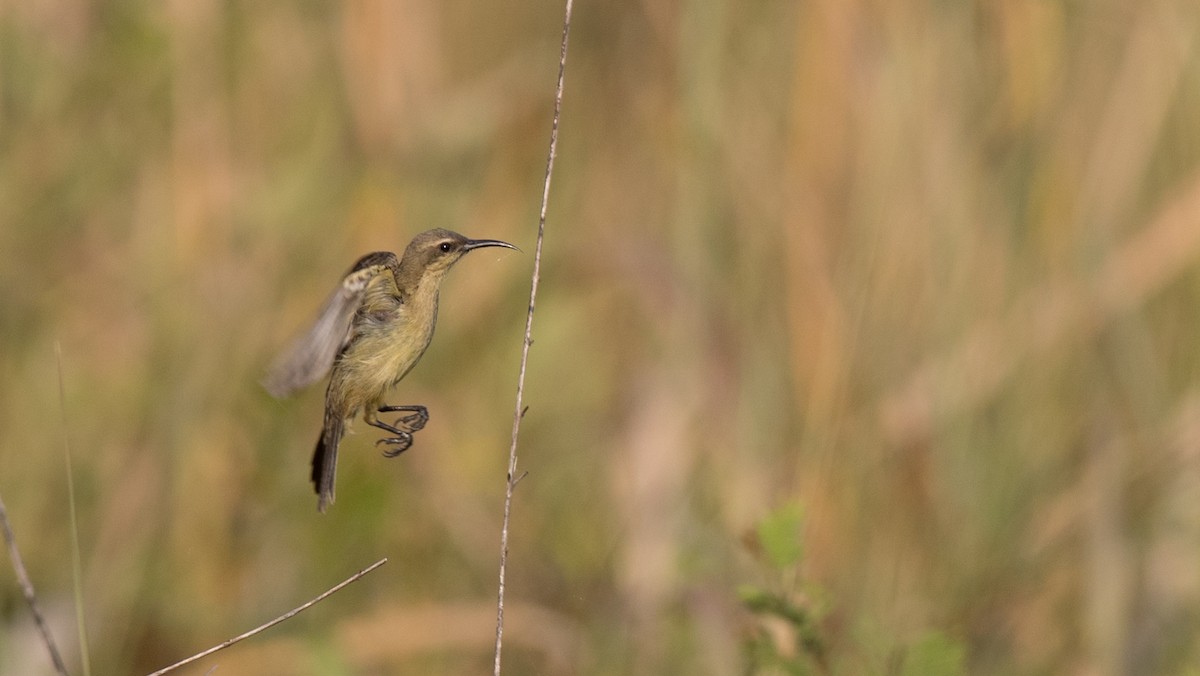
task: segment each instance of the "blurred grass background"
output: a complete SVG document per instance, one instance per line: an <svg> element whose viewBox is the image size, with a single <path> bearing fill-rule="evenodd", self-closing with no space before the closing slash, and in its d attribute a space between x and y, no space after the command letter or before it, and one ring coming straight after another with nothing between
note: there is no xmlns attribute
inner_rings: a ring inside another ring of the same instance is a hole
<svg viewBox="0 0 1200 676"><path fill-rule="evenodd" d="M1002 0L969 2L623 0L577 4L530 373L510 563L506 674L731 674L746 670L748 638L787 632L741 607L738 587L770 588L813 611L831 673L898 674L912 649L931 634L960 651L971 674L1196 674L1200 649L1200 6L1190 0ZM93 673L145 673L259 624L386 555L391 563L306 614L183 673L260 674L462 674L489 670L506 451L558 50L561 4L441 1L275 2L42 0L0 6L0 488L41 598L76 665L64 445L72 446ZM272 355L306 324L349 263L366 250L397 249L429 226L516 242L526 254L477 253L454 271L444 291L439 336L393 400L428 405L433 418L411 452L385 462L362 430L343 445L337 505L321 517L306 474L321 415L321 387L277 403L256 384ZM9 565L0 567L0 674L48 673ZM803 510L802 560L785 572L762 562L755 525L783 504ZM61 344L65 402L59 402L55 344Z"/></svg>

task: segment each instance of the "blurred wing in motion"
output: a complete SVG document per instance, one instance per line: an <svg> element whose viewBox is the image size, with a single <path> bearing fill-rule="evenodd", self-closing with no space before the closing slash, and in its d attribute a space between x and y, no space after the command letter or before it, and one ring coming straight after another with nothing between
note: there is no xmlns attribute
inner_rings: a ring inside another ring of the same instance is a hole
<svg viewBox="0 0 1200 676"><path fill-rule="evenodd" d="M314 325L307 333L297 338L275 359L262 383L264 387L272 396L283 397L324 377L332 366L336 357L349 341L353 317L361 305L369 285L376 276L386 273L393 274L398 265L396 255L390 252L374 252L363 257L357 262L323 306Z"/></svg>

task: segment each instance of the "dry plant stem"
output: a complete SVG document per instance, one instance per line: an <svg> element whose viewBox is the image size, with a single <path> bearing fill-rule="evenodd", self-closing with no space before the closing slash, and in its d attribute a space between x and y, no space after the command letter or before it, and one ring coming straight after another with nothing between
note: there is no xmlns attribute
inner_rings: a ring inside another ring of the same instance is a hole
<svg viewBox="0 0 1200 676"><path fill-rule="evenodd" d="M56 340L55 349L57 363L60 406L62 422L64 453L67 481L72 549L72 564L77 630L79 642L81 667L84 676L91 676L90 660L83 599L82 578L82 567L79 543L77 512L73 479L73 472L68 431L69 427L67 419L61 345Z"/></svg>
<svg viewBox="0 0 1200 676"><path fill-rule="evenodd" d="M56 672L64 676L68 674L65 664L37 603L35 592L24 565L17 546L16 541L7 516L7 512L2 499L0 499L0 523L11 560L24 596L31 610L36 625L51 656Z"/></svg>
<svg viewBox="0 0 1200 676"><path fill-rule="evenodd" d="M344 588L387 562L386 557L355 574L318 596L296 608L254 629L226 641L218 645L154 672L148 676L159 676L201 659L259 633L296 615Z"/></svg>
<svg viewBox="0 0 1200 676"><path fill-rule="evenodd" d="M494 661L494 676L499 676L501 672L501 658L504 623L504 606L510 518L513 493L517 484L525 475L517 476L517 446L521 422L524 416L523 394L529 351L532 344L532 327L536 297L540 276L540 264L552 174L556 153L563 92L563 87L573 0L566 0L550 139L539 218L529 300L519 372L510 446L502 527L497 609L497 619Z"/></svg>

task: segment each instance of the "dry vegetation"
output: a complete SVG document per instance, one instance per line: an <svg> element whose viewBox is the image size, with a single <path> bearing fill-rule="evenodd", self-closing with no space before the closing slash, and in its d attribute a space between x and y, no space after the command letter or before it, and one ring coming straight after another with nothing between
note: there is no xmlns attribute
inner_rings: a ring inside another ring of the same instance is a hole
<svg viewBox="0 0 1200 676"><path fill-rule="evenodd" d="M789 627L749 613L737 589L757 584L812 612L831 673L895 674L934 635L973 673L1186 673L1200 658L1200 6L1192 0L907 2L860 0L664 2L577 3L527 400L509 572L506 674L732 674L744 669L749 636L786 637ZM221 674L486 674L491 663L498 536L513 393L531 256L475 253L448 280L437 339L394 399L428 405L433 419L407 454L384 461L363 429L344 443L337 504L322 517L305 477L321 413L320 388L289 402L272 401L256 384L274 351L307 322L333 283L359 253L401 247L414 232L439 225L532 248L562 13L556 3L46 0L0 6L0 489L59 640L76 661L63 435L72 445L93 671L142 674L256 625L385 555L390 564L287 624L200 664ZM0 564L0 673L25 675L48 669L9 566ZM753 533L764 516L789 503L803 510L802 559L782 572L765 563ZM54 343L62 343L66 425L61 422Z"/></svg>

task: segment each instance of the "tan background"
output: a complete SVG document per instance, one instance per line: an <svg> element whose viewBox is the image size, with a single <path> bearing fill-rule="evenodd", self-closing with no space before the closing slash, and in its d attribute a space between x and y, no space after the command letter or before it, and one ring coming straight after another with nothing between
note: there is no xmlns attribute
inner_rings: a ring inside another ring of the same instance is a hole
<svg viewBox="0 0 1200 676"><path fill-rule="evenodd" d="M971 673L1187 673L1200 659L1200 11L1194 1L978 0L631 1L578 3L533 347L512 542L506 674L734 674L744 669L743 641L765 627L738 603L741 584L776 590L817 613L833 673L895 674L911 647L933 631L963 650ZM504 470L563 8L555 3L433 1L272 2L43 0L0 4L0 488L58 638L77 665L64 442L71 447L93 673L144 673L263 622L385 555L390 564L309 612L186 673L453 674L489 672ZM306 475L321 411L321 387L277 403L256 385L272 355L303 325L359 253L403 247L413 233L435 225L515 242L527 253L475 252L448 279L435 344L393 399L429 405L433 420L399 460L383 460L362 428L343 445L337 505L320 517ZM46 663L7 563L0 566L0 673L45 673ZM766 513L793 502L804 509L803 562L780 573L757 557L751 533ZM62 344L62 400L54 344Z"/></svg>

